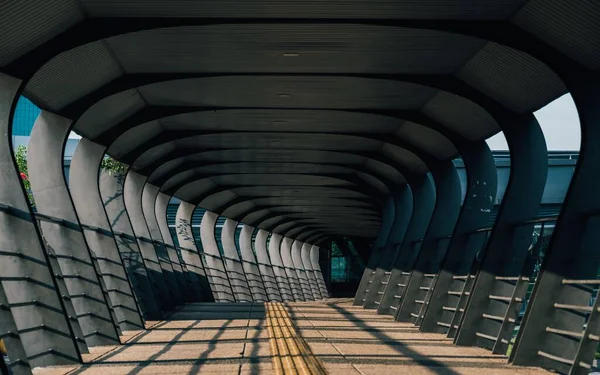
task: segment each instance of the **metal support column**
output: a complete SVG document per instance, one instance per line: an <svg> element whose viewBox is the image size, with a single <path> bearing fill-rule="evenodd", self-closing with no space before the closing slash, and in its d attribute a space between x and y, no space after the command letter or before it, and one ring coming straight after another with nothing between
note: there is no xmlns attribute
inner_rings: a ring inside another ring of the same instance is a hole
<svg viewBox="0 0 600 375"><path fill-rule="evenodd" d="M386 244L394 221L396 204L393 197L390 196L383 207L382 214L382 226L379 234L374 244L366 267L361 278L353 303L354 306L362 306L366 299L366 290L369 289L372 279Z"/></svg>
<svg viewBox="0 0 600 375"><path fill-rule="evenodd" d="M312 266L313 271L315 274L322 298L329 298L329 292L326 285L324 277L322 273L321 268L319 263L320 253L320 249L317 245L313 245L310 250L310 262Z"/></svg>
<svg viewBox="0 0 600 375"><path fill-rule="evenodd" d="M242 228L239 239L239 245L243 266L253 298L255 302L267 302L268 298L255 256L252 246L252 236L255 228L245 224Z"/></svg>
<svg viewBox="0 0 600 375"><path fill-rule="evenodd" d="M255 240L255 248L258 266L263 279L268 297L270 301L282 301L281 293L279 289L277 281L267 251L267 243L269 232L262 229L258 229Z"/></svg>
<svg viewBox="0 0 600 375"><path fill-rule="evenodd" d="M283 238L280 234L273 233L269 243L268 250L273 270L281 295L283 301L288 302L294 300L293 296L281 256L280 250Z"/></svg>
<svg viewBox="0 0 600 375"><path fill-rule="evenodd" d="M512 119L510 126L503 127L510 151L511 157L510 178L481 263L455 342L458 345L476 345L492 349L497 344L497 353L505 354L513 329L506 329L503 335L499 333L505 318L516 321L518 310L508 311L508 301L504 297L512 298L515 290L515 284L512 280L520 277L531 242L534 225L516 225L537 216L546 183L548 156L544 136L538 123L534 116L530 115ZM509 325L514 329L514 323Z"/></svg>
<svg viewBox="0 0 600 375"><path fill-rule="evenodd" d="M85 238L90 249L95 255L121 330L135 330L144 329L144 323L119 251L102 202L99 189L98 180L100 165L106 148L83 137L79 142L72 158L70 169L70 190L75 208L80 220Z"/></svg>
<svg viewBox="0 0 600 375"><path fill-rule="evenodd" d="M63 149L70 130L70 120L43 110L34 124L29 144L27 161L30 181L37 209L36 217L41 220L41 230L48 245L54 252L85 339L88 346L113 345L120 343L118 328L114 313L94 258L98 255L92 254L89 249L84 236L67 187L63 166Z"/></svg>
<svg viewBox="0 0 600 375"><path fill-rule="evenodd" d="M291 253L293 240L287 237L283 237L280 250L282 260L291 290L295 301L305 301L304 297L298 277L293 262Z"/></svg>
<svg viewBox="0 0 600 375"><path fill-rule="evenodd" d="M176 246L167 221L167 209L172 196L159 192L157 195L155 203L155 217L162 240L172 261L172 263L178 283L183 284L182 289L183 298L185 302L192 302L196 301L194 293L192 291L190 275L180 249Z"/></svg>
<svg viewBox="0 0 600 375"><path fill-rule="evenodd" d="M172 270L168 258L165 253L159 256L153 243L143 214L142 203L142 190L147 178L132 171L126 173L123 190L125 208L129 216L134 235L149 272L159 301L160 301L162 310L171 311L175 309L175 303L171 290L176 287L173 279Z"/></svg>
<svg viewBox="0 0 600 375"><path fill-rule="evenodd" d="M600 261L600 194L600 179L598 173L600 162L600 108L598 101L600 94L600 77L597 73L576 67L568 77L567 84L579 113L582 132L582 145L577 165L545 256L544 262L532 294L511 355L512 362L516 365L541 366L562 373L577 374L588 374L598 345L598 297L593 307L590 302L600 284L597 278Z"/></svg>
<svg viewBox="0 0 600 375"><path fill-rule="evenodd" d="M147 234L136 233L144 237L142 240L150 239L157 253L163 272L166 276L167 285L172 297L172 302L176 305L183 305L185 302L183 297L186 285L181 266L175 250L166 247L161 234L156 217L155 209L157 196L159 192L159 188L149 183L145 182L142 189L141 204L144 221L147 227ZM136 173L136 179L141 175ZM135 173L130 170L129 174Z"/></svg>
<svg viewBox="0 0 600 375"><path fill-rule="evenodd" d="M229 278L224 266L220 252L215 237L215 227L218 215L209 211L205 211L200 224L200 234L203 248L206 258L206 270L212 281L212 287L216 302L235 302L235 300Z"/></svg>
<svg viewBox="0 0 600 375"><path fill-rule="evenodd" d="M238 222L230 219L226 219L223 225L221 235L221 239L224 255L226 267L232 286L236 301L241 302L253 302L253 299L243 265L240 259L235 239Z"/></svg>
<svg viewBox="0 0 600 375"><path fill-rule="evenodd" d="M43 249L40 235L38 231L15 164L11 140L12 129L11 124L16 101L20 93L21 81L0 73L0 182L0 282L0 296L2 307L0 311L0 334L4 339L11 362L7 365L18 375L30 373L27 362L31 368L58 365L71 365L81 362L81 356L65 310L64 301L68 296L61 298L56 280L49 266L49 259Z"/></svg>
<svg viewBox="0 0 600 375"><path fill-rule="evenodd" d="M27 357L27 354L22 342L14 319L11 312L8 301L2 286L0 284L0 333L9 359L9 363L4 363L4 359L0 358L5 368L0 368L0 373L9 375L9 372L14 375L32 375L32 369Z"/></svg>
<svg viewBox="0 0 600 375"><path fill-rule="evenodd" d="M434 167L431 171L434 179L436 191L436 202L433 215L414 264L409 265L408 269L401 272L402 280L396 285L400 288L398 294L400 302L398 310L395 317L397 321L413 321L420 316L419 312L422 307L414 301L423 298L423 288L427 288L432 279L429 275L435 270L438 263L432 263L436 258L440 263L442 257L446 250L450 236L454 229L460 212L461 202L461 189L459 177L453 162L446 162Z"/></svg>
<svg viewBox="0 0 600 375"><path fill-rule="evenodd" d="M128 213L125 208L123 191L125 175L119 172L100 171L99 182L99 188L104 209L108 218L109 225L113 232L116 243L136 296L139 306L147 320L162 320L161 301L158 297L155 285L162 280L162 273L152 272L154 264L146 260L137 243L129 217Z"/></svg>
<svg viewBox="0 0 600 375"><path fill-rule="evenodd" d="M319 287L317 283L317 279L313 270L312 265L310 261L310 250L313 246L305 242L301 249L301 258L304 268L306 272L310 288L314 299L317 300L321 300L322 298Z"/></svg>
<svg viewBox="0 0 600 375"><path fill-rule="evenodd" d="M467 186L466 193L459 218L445 254L440 252L431 261L426 272L436 274L426 293L420 315L424 315L421 324L421 332L441 332L446 333L452 321L455 311L446 308L457 308L461 293L456 295L457 283L462 290L463 279L456 278L469 274L473 261L487 237L475 231L488 225L497 192L497 174L494 158L486 143L481 141L463 149L462 157L465 164L467 175Z"/></svg>
<svg viewBox="0 0 600 375"><path fill-rule="evenodd" d="M305 301L310 301L314 300L311 289L309 283L306 271L303 264L301 257L301 249L303 245L303 242L296 240L292 243L291 252L291 256L292 260L298 279L303 296Z"/></svg>
<svg viewBox="0 0 600 375"><path fill-rule="evenodd" d="M187 202L181 201L176 214L176 231L179 245L183 261L186 267L189 272L192 301L203 302L214 302L213 292L200 254L198 250L198 245L195 241L191 226L192 218L195 206Z"/></svg>
<svg viewBox="0 0 600 375"><path fill-rule="evenodd" d="M393 315L397 312L401 298L400 294L403 288L399 286L405 278L402 272L410 272L417 256L419 249L432 217L435 203L435 193L430 178L426 174L421 176L415 176L410 182L413 199L413 214L411 218L410 223L400 249L391 268L391 274L387 281L379 306L377 310L378 314Z"/></svg>
<svg viewBox="0 0 600 375"><path fill-rule="evenodd" d="M374 309L378 308L385 289L391 275L391 269L396 257L399 253L414 210L412 192L408 185L399 187L393 193L396 208L392 228L378 264L370 283L368 291L365 296L364 308L370 309Z"/></svg>

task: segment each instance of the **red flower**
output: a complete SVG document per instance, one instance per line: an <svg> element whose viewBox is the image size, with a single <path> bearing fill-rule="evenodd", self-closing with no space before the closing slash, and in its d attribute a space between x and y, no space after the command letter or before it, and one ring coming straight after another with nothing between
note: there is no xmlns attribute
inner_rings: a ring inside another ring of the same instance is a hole
<svg viewBox="0 0 600 375"><path fill-rule="evenodd" d="M22 172L21 171L20 176L23 180L27 180L28 179L26 174Z"/></svg>

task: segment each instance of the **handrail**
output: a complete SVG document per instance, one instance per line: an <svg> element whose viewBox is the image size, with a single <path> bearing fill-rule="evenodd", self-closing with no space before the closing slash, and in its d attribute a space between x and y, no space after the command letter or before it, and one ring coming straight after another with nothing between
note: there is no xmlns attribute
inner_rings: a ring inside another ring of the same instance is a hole
<svg viewBox="0 0 600 375"><path fill-rule="evenodd" d="M532 219L524 220L523 222L515 224L515 226L517 226L529 224L542 223L556 221L559 216L560 215L548 215L550 216L546 216Z"/></svg>

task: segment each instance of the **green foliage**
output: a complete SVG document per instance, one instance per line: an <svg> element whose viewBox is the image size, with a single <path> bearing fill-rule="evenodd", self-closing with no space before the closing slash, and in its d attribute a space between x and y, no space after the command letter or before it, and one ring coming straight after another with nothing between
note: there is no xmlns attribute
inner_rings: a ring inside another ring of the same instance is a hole
<svg viewBox="0 0 600 375"><path fill-rule="evenodd" d="M27 146L21 145L16 148L15 157L21 179L22 179L29 201L32 207L35 207L35 204L31 188L27 166ZM111 173L123 173L127 171L128 167L125 165L108 156L106 156L101 162L100 168Z"/></svg>
<svg viewBox="0 0 600 375"><path fill-rule="evenodd" d="M32 192L31 193L31 188L27 166L27 147L23 145L20 145L15 152L15 157L18 168L19 173L26 191L30 203L32 207L35 207L35 204Z"/></svg>
<svg viewBox="0 0 600 375"><path fill-rule="evenodd" d="M106 157L102 159L100 168L103 170L108 172L112 174L113 173L123 173L127 171L127 166L117 161L109 156L106 156Z"/></svg>

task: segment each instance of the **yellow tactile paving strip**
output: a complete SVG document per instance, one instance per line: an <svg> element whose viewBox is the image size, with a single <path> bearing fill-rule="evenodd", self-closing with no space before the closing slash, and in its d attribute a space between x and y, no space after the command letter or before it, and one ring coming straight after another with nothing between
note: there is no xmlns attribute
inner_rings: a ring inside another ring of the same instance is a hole
<svg viewBox="0 0 600 375"><path fill-rule="evenodd" d="M269 334L269 340L273 363L273 367L275 375L318 375L327 373L322 365L310 349L307 343L299 334L293 325L291 318L283 304L276 302L266 303L266 311L267 327Z"/></svg>

